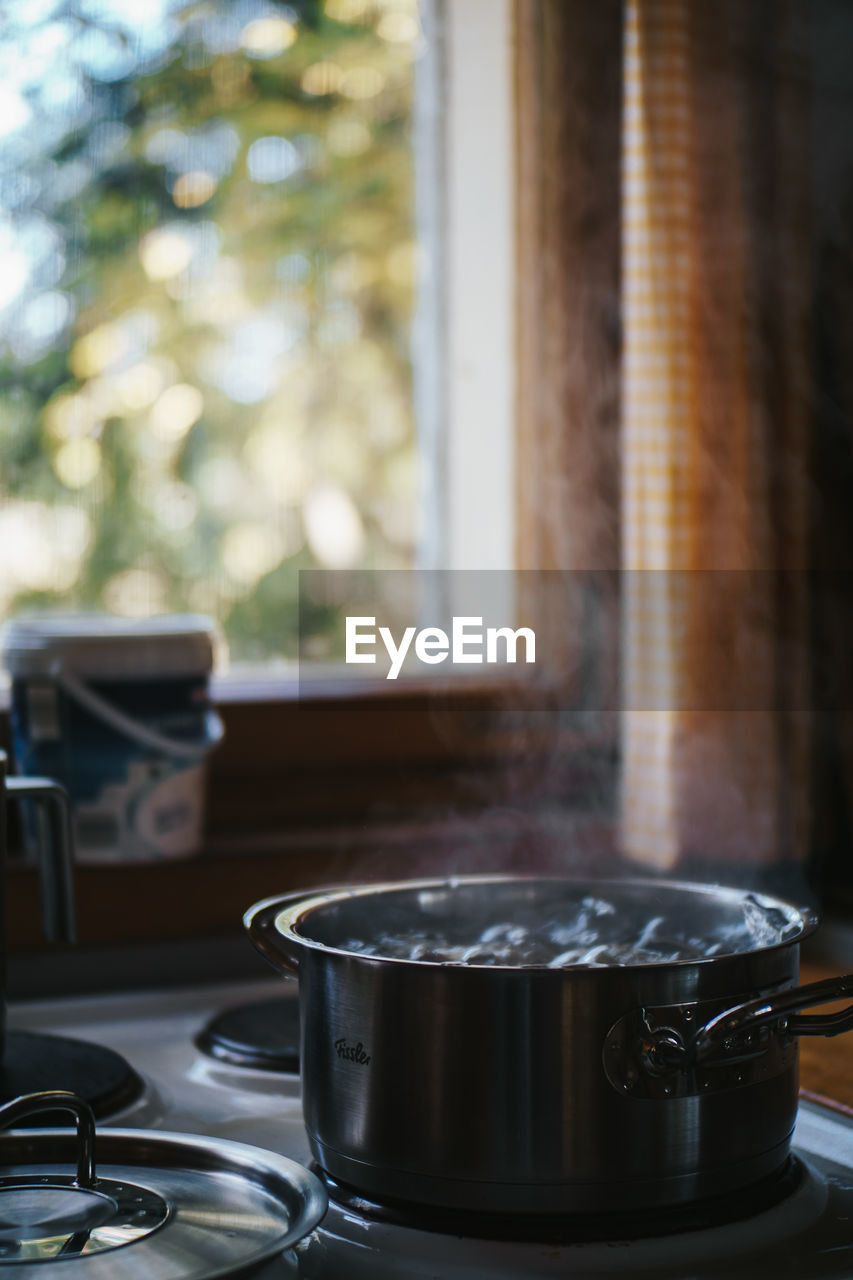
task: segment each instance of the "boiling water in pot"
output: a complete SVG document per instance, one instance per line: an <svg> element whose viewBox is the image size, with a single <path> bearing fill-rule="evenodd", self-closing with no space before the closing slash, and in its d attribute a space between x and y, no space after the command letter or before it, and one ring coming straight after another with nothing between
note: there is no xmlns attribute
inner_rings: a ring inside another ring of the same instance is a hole
<svg viewBox="0 0 853 1280"><path fill-rule="evenodd" d="M381 957L469 965L571 967L607 967L695 960L714 956L742 953L785 942L800 932L801 926L782 912L746 894L739 913L699 932L663 914L651 915L638 926L627 928L624 915L613 902L598 896L584 896L570 913L558 907L548 912L539 904L515 903L511 919L497 919L461 938L459 924L444 928L435 918L403 929L380 928L369 935L350 937L340 944L344 950Z"/></svg>

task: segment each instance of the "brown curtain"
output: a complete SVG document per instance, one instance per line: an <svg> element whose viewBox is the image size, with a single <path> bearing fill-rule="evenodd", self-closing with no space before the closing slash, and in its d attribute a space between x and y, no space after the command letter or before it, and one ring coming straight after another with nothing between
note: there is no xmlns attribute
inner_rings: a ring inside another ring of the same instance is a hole
<svg viewBox="0 0 853 1280"><path fill-rule="evenodd" d="M570 702L578 696L578 672L586 664L581 641L586 594L582 571L619 571L619 444L620 170L623 18L621 0L515 0L517 143L517 319L516 564L527 572L519 578L519 611L535 625L540 654L547 655L548 678L564 680ZM596 607L605 614L599 682L615 684L618 593L615 581L598 578ZM605 737L616 730L602 717L595 731ZM558 580L553 570L571 571Z"/></svg>
<svg viewBox="0 0 853 1280"><path fill-rule="evenodd" d="M518 193L517 565L524 570L617 569L619 562L618 500L619 386L619 271L622 0L516 0L517 189Z"/></svg>
<svg viewBox="0 0 853 1280"><path fill-rule="evenodd" d="M809 771L808 559L812 261L808 78L791 4L729 1L704 6L689 0L627 0L623 193L624 352L622 437L623 561L625 569L624 851L642 861L666 868L687 857L766 863L805 855Z"/></svg>
<svg viewBox="0 0 853 1280"><path fill-rule="evenodd" d="M815 600L809 569L814 521L814 281L810 71L797 0L516 0L519 230L518 561L521 568L622 569L622 842L629 857L665 868L693 858L761 863L803 858L811 819Z"/></svg>

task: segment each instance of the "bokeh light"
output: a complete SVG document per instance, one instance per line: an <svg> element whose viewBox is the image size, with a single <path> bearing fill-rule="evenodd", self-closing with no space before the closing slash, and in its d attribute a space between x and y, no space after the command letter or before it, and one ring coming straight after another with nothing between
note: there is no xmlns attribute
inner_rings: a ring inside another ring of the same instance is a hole
<svg viewBox="0 0 853 1280"><path fill-rule="evenodd" d="M103 603L109 611L121 616L142 618L166 612L168 608L168 591L166 582L162 574L150 568L134 567L115 574L107 581L103 590Z"/></svg>
<svg viewBox="0 0 853 1280"><path fill-rule="evenodd" d="M130 414L140 411L148 407L156 400L163 388L165 380L164 361L149 359L137 363L115 376L113 383L117 405L121 411Z"/></svg>
<svg viewBox="0 0 853 1280"><path fill-rule="evenodd" d="M204 397L197 387L183 383L178 383L166 389L155 402L148 417L149 426L155 436L165 441L174 441L182 439L186 434L201 417L204 409Z"/></svg>
<svg viewBox="0 0 853 1280"><path fill-rule="evenodd" d="M247 156L247 165L249 174L253 181L263 183L273 183L283 181L290 177L301 168L301 160L297 147L286 138L269 136L260 138L253 142L249 148Z"/></svg>
<svg viewBox="0 0 853 1280"><path fill-rule="evenodd" d="M301 79L301 86L304 92L312 96L325 96L336 92L340 86L344 72L335 62L323 60L315 63L306 68Z"/></svg>
<svg viewBox="0 0 853 1280"><path fill-rule="evenodd" d="M102 324L78 339L71 349L68 359L70 369L78 378L85 379L101 373L119 363L129 351L129 335L118 322Z"/></svg>
<svg viewBox="0 0 853 1280"><path fill-rule="evenodd" d="M189 237L176 229L160 228L149 233L139 242L139 253L144 271L151 281L165 281L179 274L188 267L193 255L193 247Z"/></svg>
<svg viewBox="0 0 853 1280"><path fill-rule="evenodd" d="M344 157L356 157L367 151L371 144L371 131L364 121L356 117L343 117L333 120L329 125L326 136L327 145L332 154Z"/></svg>
<svg viewBox="0 0 853 1280"><path fill-rule="evenodd" d="M0 543L5 548L0 563L0 599L8 600L20 591L66 591L74 585L90 542L92 533L91 523L86 513L78 508L60 504L48 505L42 502L12 500L0 507Z"/></svg>
<svg viewBox="0 0 853 1280"><path fill-rule="evenodd" d="M420 33L420 27L417 15L404 8L389 10L382 15L376 27L377 33L380 37L392 43L400 43L412 46L416 41Z"/></svg>
<svg viewBox="0 0 853 1280"><path fill-rule="evenodd" d="M385 84L385 78L377 68L371 65L362 65L346 71L341 77L339 83L339 90L345 97L358 101L368 100L378 95L382 90Z"/></svg>
<svg viewBox="0 0 853 1280"><path fill-rule="evenodd" d="M353 568L360 562L364 544L364 530L360 515L350 496L339 486L329 483L321 483L311 489L303 502L303 515L307 541L319 564L325 568L338 570Z"/></svg>
<svg viewBox="0 0 853 1280"><path fill-rule="evenodd" d="M297 37L297 29L294 24L278 16L271 16L252 20L241 31L241 45L251 57L262 58L274 57L282 53L294 43Z"/></svg>
<svg viewBox="0 0 853 1280"><path fill-rule="evenodd" d="M346 24L357 23L365 21L374 5L374 0L326 0L325 11L327 16L337 22Z"/></svg>
<svg viewBox="0 0 853 1280"><path fill-rule="evenodd" d="M175 180L172 190L173 202L180 208L189 209L198 207L206 203L211 199L215 192L217 184L216 179L209 173L204 170L195 170L180 174Z"/></svg>
<svg viewBox="0 0 853 1280"><path fill-rule="evenodd" d="M221 560L226 571L240 588L250 588L280 563L285 553L285 544L280 532L273 524L245 521L233 524L224 532L221 548Z"/></svg>
<svg viewBox="0 0 853 1280"><path fill-rule="evenodd" d="M58 448L53 460L53 467L62 484L71 489L80 489L90 483L97 475L101 466L101 450L98 442L84 435L67 441Z"/></svg>

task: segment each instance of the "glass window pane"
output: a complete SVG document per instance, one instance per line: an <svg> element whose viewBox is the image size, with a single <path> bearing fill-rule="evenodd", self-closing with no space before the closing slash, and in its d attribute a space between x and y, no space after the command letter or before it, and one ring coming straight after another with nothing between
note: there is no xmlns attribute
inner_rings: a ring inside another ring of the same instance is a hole
<svg viewBox="0 0 853 1280"><path fill-rule="evenodd" d="M296 0L289 6L262 0L36 0L6 6L0 21L0 527L0 613L31 607L93 607L130 615L176 610L210 611L224 624L234 657L256 659L295 652L297 569L305 567L407 567L413 555L416 468L409 345L416 259L413 227L411 121L413 66L420 38L416 0Z"/></svg>

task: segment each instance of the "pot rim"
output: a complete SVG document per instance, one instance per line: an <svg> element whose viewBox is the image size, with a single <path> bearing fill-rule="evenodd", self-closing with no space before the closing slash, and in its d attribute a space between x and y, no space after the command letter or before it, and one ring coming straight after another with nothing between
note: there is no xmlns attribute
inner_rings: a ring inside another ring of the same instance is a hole
<svg viewBox="0 0 853 1280"><path fill-rule="evenodd" d="M820 923L817 911L809 905L798 905L776 896L744 888L663 878L643 877L620 877L614 884L683 891L740 902L750 897L769 907L796 913L800 918L800 930L794 937L748 950L701 957L623 965L593 966L575 964L553 968L546 964L488 964L377 955L319 941L297 931L297 926L309 913L336 901L406 890L452 889L459 885L543 882L603 887L609 882L589 877L504 873L500 874L458 875L344 885L270 898L250 909L245 919L262 909L272 911L279 901L282 909L275 915L274 928L279 938L299 950L306 949L329 955L336 955L370 964L414 966L459 971L509 973L548 973L558 977L568 974L614 972L631 975L683 970L688 968L737 963L797 946L814 933Z"/></svg>

